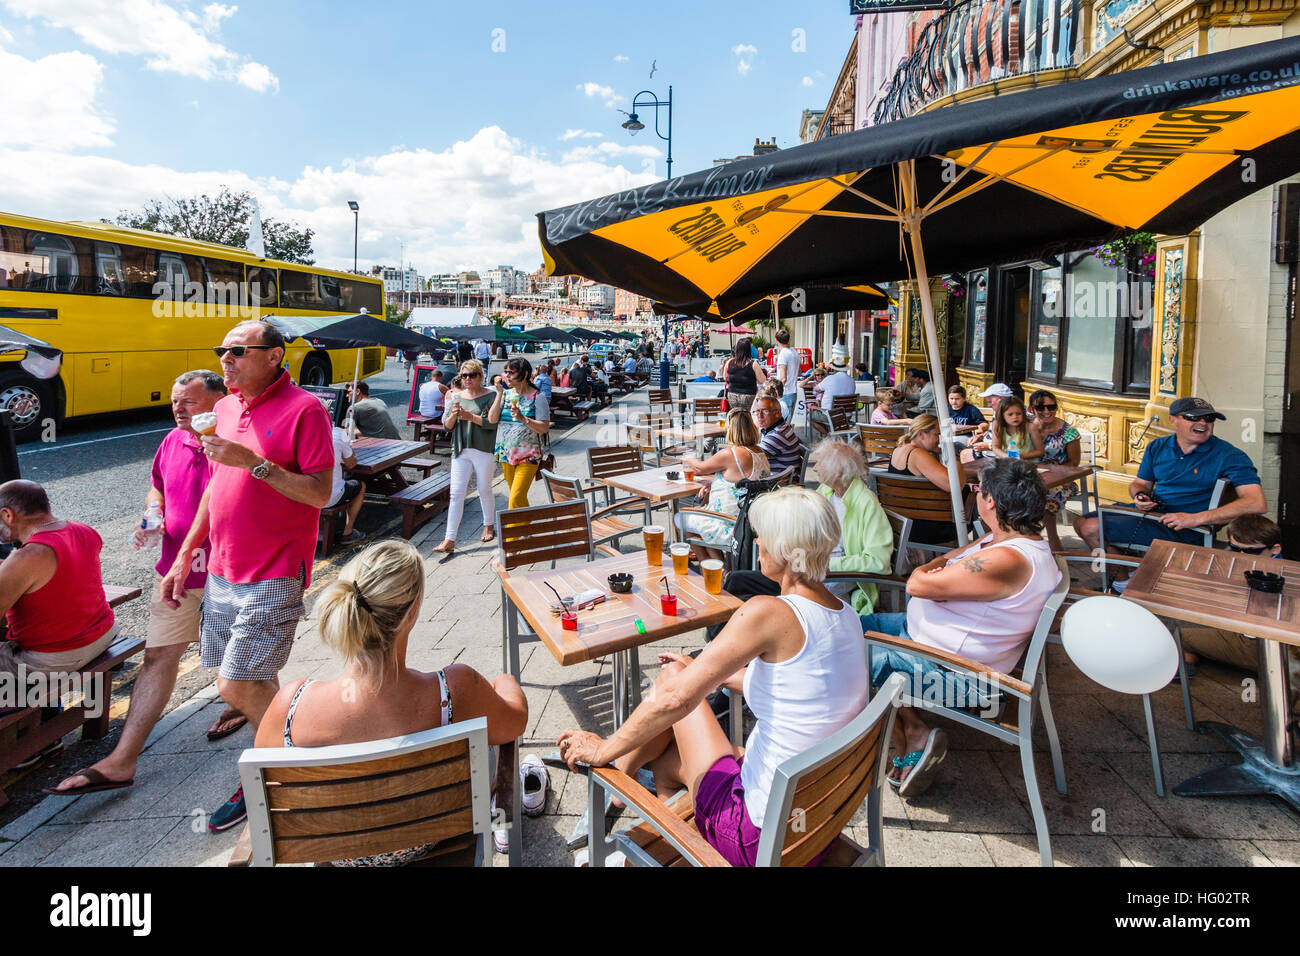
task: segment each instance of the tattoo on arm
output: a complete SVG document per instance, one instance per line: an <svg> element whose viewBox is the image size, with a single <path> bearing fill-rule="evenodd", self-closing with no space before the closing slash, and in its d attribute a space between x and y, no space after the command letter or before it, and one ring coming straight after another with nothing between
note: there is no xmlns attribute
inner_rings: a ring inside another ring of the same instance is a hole
<svg viewBox="0 0 1300 956"><path fill-rule="evenodd" d="M984 558L976 556L972 556L965 559L962 564L964 569L971 573L979 573L985 570Z"/></svg>

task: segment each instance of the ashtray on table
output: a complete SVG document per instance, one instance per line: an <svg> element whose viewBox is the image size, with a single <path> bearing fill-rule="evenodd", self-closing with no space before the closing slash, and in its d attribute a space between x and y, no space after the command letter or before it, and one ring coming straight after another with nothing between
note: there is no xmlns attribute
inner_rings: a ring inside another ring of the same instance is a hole
<svg viewBox="0 0 1300 956"><path fill-rule="evenodd" d="M616 573L608 575L608 581L611 591L618 593L630 593L632 589L633 577L630 573Z"/></svg>
<svg viewBox="0 0 1300 956"><path fill-rule="evenodd" d="M1256 570L1244 571L1244 576L1250 589L1267 593L1282 593L1285 583L1285 577L1275 573Z"/></svg>

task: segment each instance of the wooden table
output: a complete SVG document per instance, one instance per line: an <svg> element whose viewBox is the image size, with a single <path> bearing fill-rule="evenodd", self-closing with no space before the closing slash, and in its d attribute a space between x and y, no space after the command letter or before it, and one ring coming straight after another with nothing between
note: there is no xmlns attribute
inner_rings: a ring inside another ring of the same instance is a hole
<svg viewBox="0 0 1300 956"><path fill-rule="evenodd" d="M694 441L697 453L702 454L702 447L705 440L712 438L719 438L725 436L726 430L725 424L718 422L697 422L689 426L674 426L654 430L657 436L678 441Z"/></svg>
<svg viewBox="0 0 1300 956"><path fill-rule="evenodd" d="M1159 540L1153 542L1122 595L1161 616L1245 634L1258 640L1260 702L1264 717L1263 740L1230 725L1201 721L1199 729L1212 731L1242 755L1243 762L1202 773L1173 788L1181 796L1215 796L1275 794L1300 811L1300 769L1294 761L1294 742L1287 728L1290 704L1287 645L1300 646L1300 563ZM1282 574L1287 580L1282 594L1269 594L1248 589L1242 573L1255 569Z"/></svg>
<svg viewBox="0 0 1300 956"><path fill-rule="evenodd" d="M653 505L669 502L673 503L673 513L676 514L676 502L683 498L697 496L704 486L695 481L687 482L681 479L674 481L667 478L667 472L674 471L684 475L683 466L676 464L596 479L608 486L646 499ZM674 539L675 521L667 530L666 542Z"/></svg>
<svg viewBox="0 0 1300 956"><path fill-rule="evenodd" d="M1092 467L1088 465L1071 466L1063 464L1034 464L1048 491L1067 486L1091 475ZM963 476L967 482L978 483L980 469L991 459L977 459L971 462L963 463Z"/></svg>
<svg viewBox="0 0 1300 956"><path fill-rule="evenodd" d="M430 450L430 442L364 437L351 442L357 463L348 470L351 474L367 478L367 492L388 495L407 487L408 483L400 472L401 462Z"/></svg>

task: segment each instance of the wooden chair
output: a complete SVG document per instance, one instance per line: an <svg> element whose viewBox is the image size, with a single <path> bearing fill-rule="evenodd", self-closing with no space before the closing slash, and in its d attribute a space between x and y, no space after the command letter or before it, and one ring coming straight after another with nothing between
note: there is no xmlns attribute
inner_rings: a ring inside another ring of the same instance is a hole
<svg viewBox="0 0 1300 956"><path fill-rule="evenodd" d="M1149 549L1149 545L1126 543L1123 539L1106 542L1104 520L1099 523L1099 546L1104 555L1108 546L1127 553L1144 554ZM1235 490L1229 481L1221 478L1216 481L1207 510L1213 510L1236 499ZM1102 516L1108 514L1127 517L1137 517L1144 521L1158 522L1161 518L1159 514L1144 513L1128 508L1098 508L1097 515ZM1218 526L1206 525L1191 530L1202 536L1200 546L1213 549L1219 530ZM1105 587L1105 568L1103 563L1103 587Z"/></svg>
<svg viewBox="0 0 1300 956"><path fill-rule="evenodd" d="M957 545L955 526L952 543L930 544L911 541L911 534L916 520L951 522L953 517L949 490L939 488L924 477L893 475L876 470L871 473L875 481L877 498L896 529L895 574L903 578L911 568L907 552L912 548L935 554L944 553Z"/></svg>
<svg viewBox="0 0 1300 956"><path fill-rule="evenodd" d="M596 509L590 512L591 531L594 545L616 542L621 536L641 531L641 526L619 519L616 515L627 511L626 503L621 502ZM585 500L583 495L600 490L596 488L584 488L581 479L559 475L543 469L539 474L545 484L551 503L558 503Z"/></svg>
<svg viewBox="0 0 1300 956"><path fill-rule="evenodd" d="M693 405L693 421L697 423L702 422L715 422L725 418L726 414L721 411L722 398L697 398Z"/></svg>
<svg viewBox="0 0 1300 956"><path fill-rule="evenodd" d="M881 796L892 725L905 681L902 675L893 675L860 715L822 743L781 763L774 774L762 827L756 866L806 866L828 847L835 845L823 865L885 865ZM694 809L688 793L667 806L632 779L611 766L589 770L590 866L603 866L609 850L622 850L631 866L728 866L727 862L700 834L693 823ZM605 792L619 796L647 822L607 838L604 831ZM865 801L869 847L864 848L844 835L843 830Z"/></svg>
<svg viewBox="0 0 1300 956"><path fill-rule="evenodd" d="M859 407L858 402L858 395L854 395L833 396L831 411L844 413L851 421L856 419Z"/></svg>
<svg viewBox="0 0 1300 956"><path fill-rule="evenodd" d="M833 410L829 412L819 407L811 407L809 411L809 419L812 427L819 439L829 438L850 441L857 437L857 427L849 414Z"/></svg>
<svg viewBox="0 0 1300 956"><path fill-rule="evenodd" d="M899 438L906 432L908 426L857 424L857 430L869 467L887 466L888 460L897 446Z"/></svg>
<svg viewBox="0 0 1300 956"><path fill-rule="evenodd" d="M1018 670L1005 674L972 660L918 642L923 635L912 635L913 641L872 631L865 632L869 668L873 648L894 649L940 665L975 683L978 701L953 701L954 707L925 693L918 697L904 691L901 704L936 712L959 723L1013 745L1019 749L1026 791L1035 827L1042 866L1052 866L1050 839L1034 766L1033 723L1036 715L1041 712L1051 755L1057 791L1067 793L1062 756L1047 688L1046 647L1050 630L1071 585L1067 566L1059 558L1056 563L1062 578L1041 611ZM1008 698L1016 702L1015 714L1006 713L1011 710ZM954 706L959 703L973 706Z"/></svg>
<svg viewBox="0 0 1300 956"><path fill-rule="evenodd" d="M256 866L297 863L319 863L397 851L436 842L434 861L479 866L491 863L486 847L494 823L490 809L491 774L486 719L481 717L418 733L369 742L322 747L256 748L245 750L238 763L248 814L248 848L237 847L230 865L244 865L244 859ZM517 826L511 843L512 861L521 832Z"/></svg>
<svg viewBox="0 0 1300 956"><path fill-rule="evenodd" d="M672 400L671 388L656 388L648 389L648 403L651 411L666 411L670 413L674 410L675 406Z"/></svg>
<svg viewBox="0 0 1300 956"><path fill-rule="evenodd" d="M693 447L687 444L673 445L654 433L658 430L676 427L676 421L671 411L653 411L640 414L628 427L630 440L633 428L648 430L650 450L645 453L651 453L655 456L656 466L675 464L679 461L682 454L693 453ZM646 443L646 432L639 431L636 439L632 444Z"/></svg>

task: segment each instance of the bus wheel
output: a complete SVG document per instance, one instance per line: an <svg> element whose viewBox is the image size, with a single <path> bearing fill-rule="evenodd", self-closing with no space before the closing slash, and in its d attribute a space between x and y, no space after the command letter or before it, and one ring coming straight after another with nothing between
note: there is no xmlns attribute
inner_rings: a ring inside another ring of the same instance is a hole
<svg viewBox="0 0 1300 956"><path fill-rule="evenodd" d="M60 418L53 396L55 390L49 385L21 372L10 371L0 373L0 408L9 411L16 441L20 443L37 440L48 422L56 422Z"/></svg>
<svg viewBox="0 0 1300 956"><path fill-rule="evenodd" d="M318 354L310 354L304 358L301 368L298 385L327 386L331 384L332 378L332 371L329 357Z"/></svg>

